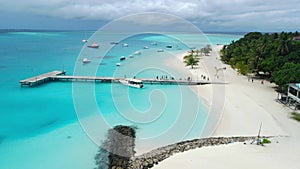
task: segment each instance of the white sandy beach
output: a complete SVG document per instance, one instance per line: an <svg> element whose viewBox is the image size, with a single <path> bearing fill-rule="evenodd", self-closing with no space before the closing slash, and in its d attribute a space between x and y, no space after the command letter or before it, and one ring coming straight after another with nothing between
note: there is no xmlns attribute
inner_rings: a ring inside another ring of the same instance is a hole
<svg viewBox="0 0 300 169"><path fill-rule="evenodd" d="M263 85L258 79L253 82L249 82L247 77L240 75L229 66L221 63L218 52L222 47L217 45L210 56L202 56L200 67L191 71L196 79L200 74L207 74L213 70L206 71L217 65L221 67L227 67L224 71L224 80L221 75L218 79L214 78L214 74L210 74L210 79L228 82L225 86L225 98L224 105L218 106L223 109L222 114L217 126L212 135L213 136L252 136L257 135L261 121L262 125L261 135L270 136L280 136L272 139L272 143L265 146L265 147L247 144L237 143L221 146L201 148L182 153L176 154L155 166L154 169L179 168L208 168L213 169L226 168L230 169L239 168L264 168L268 169L285 168L300 168L300 149L299 145L300 133L300 123L290 118L289 114L292 110L275 101L277 94L274 89L274 84L264 81ZM199 96L204 99L206 104L216 104L216 101L212 99L213 92L218 92L218 90L212 90L213 85L197 86Z"/></svg>

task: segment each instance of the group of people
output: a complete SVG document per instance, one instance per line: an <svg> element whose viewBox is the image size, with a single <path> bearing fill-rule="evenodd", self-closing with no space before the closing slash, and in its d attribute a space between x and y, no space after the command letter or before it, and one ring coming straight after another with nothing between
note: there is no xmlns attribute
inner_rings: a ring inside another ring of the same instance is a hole
<svg viewBox="0 0 300 169"><path fill-rule="evenodd" d="M175 80L175 78L170 76L169 78L167 75L162 75L161 77L157 76L156 77L157 80Z"/></svg>
<svg viewBox="0 0 300 169"><path fill-rule="evenodd" d="M250 81L251 78L251 82L254 83L254 78L252 78L248 77L248 81ZM263 85L264 84L264 80L261 80L261 84Z"/></svg>

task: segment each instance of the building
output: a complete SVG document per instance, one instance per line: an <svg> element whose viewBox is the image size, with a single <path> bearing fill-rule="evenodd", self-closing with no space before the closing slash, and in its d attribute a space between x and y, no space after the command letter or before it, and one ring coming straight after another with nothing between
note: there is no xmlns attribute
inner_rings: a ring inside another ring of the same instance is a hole
<svg viewBox="0 0 300 169"><path fill-rule="evenodd" d="M295 36L293 39L293 40L298 41L300 41L300 36Z"/></svg>
<svg viewBox="0 0 300 169"><path fill-rule="evenodd" d="M296 110L298 108L300 107L300 83L291 83L293 84L289 84L288 89L287 101L289 105L294 105Z"/></svg>

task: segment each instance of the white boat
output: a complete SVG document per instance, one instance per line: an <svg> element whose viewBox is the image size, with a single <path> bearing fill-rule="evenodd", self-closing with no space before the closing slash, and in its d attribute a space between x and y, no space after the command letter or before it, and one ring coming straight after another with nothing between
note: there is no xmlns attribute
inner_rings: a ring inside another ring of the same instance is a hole
<svg viewBox="0 0 300 169"><path fill-rule="evenodd" d="M155 42L151 42L151 45L157 45L157 43Z"/></svg>
<svg viewBox="0 0 300 169"><path fill-rule="evenodd" d="M134 56L133 55L129 55L129 58L134 58Z"/></svg>
<svg viewBox="0 0 300 169"><path fill-rule="evenodd" d="M116 63L116 66L121 66L121 63Z"/></svg>
<svg viewBox="0 0 300 169"><path fill-rule="evenodd" d="M126 57L125 56L121 56L120 59L120 61L122 61L126 59Z"/></svg>
<svg viewBox="0 0 300 169"><path fill-rule="evenodd" d="M124 47L128 47L128 44L127 43L123 43L122 46Z"/></svg>
<svg viewBox="0 0 300 169"><path fill-rule="evenodd" d="M143 88L143 84L141 80L131 78L129 79L122 79L118 81L124 85L137 88Z"/></svg>
<svg viewBox="0 0 300 169"><path fill-rule="evenodd" d="M145 49L149 49L149 47L147 46L142 47Z"/></svg>
<svg viewBox="0 0 300 169"><path fill-rule="evenodd" d="M88 45L87 47L92 48L99 48L99 45L95 42L93 42L92 45Z"/></svg>
<svg viewBox="0 0 300 169"><path fill-rule="evenodd" d="M140 55L141 53L141 51L138 51L134 52L134 55Z"/></svg>
<svg viewBox="0 0 300 169"><path fill-rule="evenodd" d="M85 43L89 41L85 39L83 39L83 40L81 41Z"/></svg>
<svg viewBox="0 0 300 169"><path fill-rule="evenodd" d="M88 58L83 58L82 61L84 63L90 63L92 61L87 59Z"/></svg>

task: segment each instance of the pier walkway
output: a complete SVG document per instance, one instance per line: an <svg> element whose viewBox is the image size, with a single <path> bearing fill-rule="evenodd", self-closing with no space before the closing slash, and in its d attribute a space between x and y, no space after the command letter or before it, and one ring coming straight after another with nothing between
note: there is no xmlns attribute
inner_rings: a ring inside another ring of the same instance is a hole
<svg viewBox="0 0 300 169"><path fill-rule="evenodd" d="M66 72L64 71L54 71L47 73L33 77L19 81L19 82L21 85L22 86L32 86L30 87L42 84L52 80L51 77L54 77L60 75L65 75Z"/></svg>
<svg viewBox="0 0 300 169"><path fill-rule="evenodd" d="M67 76L65 71L54 71L26 79L19 81L22 87L23 86L27 86L32 87L43 84L53 81L70 81L74 82L78 81L85 82L90 82L111 83L119 83L119 80L126 79L124 78L109 77L91 76ZM215 84L225 84L223 83L214 82L206 81L202 80L202 81L181 80L156 79L146 78L145 78L135 78L140 80L145 84L154 84L183 85L194 85Z"/></svg>

